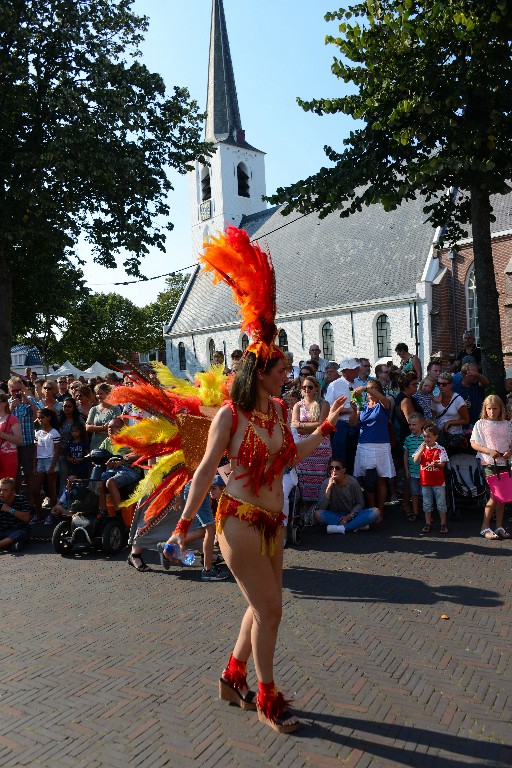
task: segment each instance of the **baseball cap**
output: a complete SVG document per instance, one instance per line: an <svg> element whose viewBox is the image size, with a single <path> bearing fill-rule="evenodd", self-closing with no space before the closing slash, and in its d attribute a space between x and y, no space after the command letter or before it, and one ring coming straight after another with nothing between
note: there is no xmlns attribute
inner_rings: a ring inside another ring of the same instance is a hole
<svg viewBox="0 0 512 768"><path fill-rule="evenodd" d="M469 363L476 364L476 360L474 356L470 355L466 355L468 356L464 356L461 361L462 364L467 364Z"/></svg>
<svg viewBox="0 0 512 768"><path fill-rule="evenodd" d="M219 474L216 474L212 482L211 486L225 487L226 484L222 478Z"/></svg>
<svg viewBox="0 0 512 768"><path fill-rule="evenodd" d="M353 358L345 358L341 360L338 370L340 371L347 370L352 370L360 367L360 362L358 359L351 357Z"/></svg>

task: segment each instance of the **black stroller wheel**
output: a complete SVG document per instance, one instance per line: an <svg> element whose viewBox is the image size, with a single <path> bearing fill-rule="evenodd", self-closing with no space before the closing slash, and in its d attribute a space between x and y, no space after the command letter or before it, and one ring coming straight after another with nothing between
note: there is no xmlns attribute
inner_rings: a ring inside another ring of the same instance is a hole
<svg viewBox="0 0 512 768"><path fill-rule="evenodd" d="M64 557L68 556L71 552L72 548L69 538L71 529L71 523L67 519L57 524L53 532L52 539L52 544L56 553Z"/></svg>

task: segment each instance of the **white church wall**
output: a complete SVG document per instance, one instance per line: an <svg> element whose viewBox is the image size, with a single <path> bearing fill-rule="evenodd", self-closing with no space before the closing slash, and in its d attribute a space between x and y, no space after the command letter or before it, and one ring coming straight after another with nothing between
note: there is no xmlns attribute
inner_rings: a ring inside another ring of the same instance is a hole
<svg viewBox="0 0 512 768"><path fill-rule="evenodd" d="M310 345L317 342L323 351L322 328L325 322L332 323L334 342L334 360L338 361L345 357L367 357L373 365L378 358L376 323L379 316L383 314L387 315L390 327L390 357L396 364L400 361L394 350L397 344L402 342L407 344L411 353L416 351L414 305L412 301L400 304L384 305L367 309L363 308L338 314L309 317L277 320L278 331L283 330L287 333L288 350L293 353L295 364L308 359ZM234 348L241 348L241 336L239 327L215 331L207 331L187 337L173 339L171 355L170 340L167 340L167 356L168 364L174 374L193 376L197 371L207 369L209 362L209 339L213 340L216 350L226 351L227 360ZM418 340L420 344L419 355L425 368L429 356L428 342L429 336L429 325L428 306L425 302L417 301ZM180 372L177 345L182 340L187 351L187 372Z"/></svg>
<svg viewBox="0 0 512 768"><path fill-rule="evenodd" d="M361 309L334 314L304 318L302 322L298 319L277 321L278 328L286 331L288 338L288 348L294 355L295 362L308 359L311 343L317 343L323 351L322 326L329 321L332 325L334 341L334 359L338 361L345 357L360 356L369 358L372 364L378 359L376 324L377 318L383 314L387 315L389 321L391 334L391 357L397 362L398 358L394 350L397 343L404 342L414 353L416 346L414 331L414 316L413 311L408 302L400 305L383 305L378 308ZM421 329L418 329L421 347L425 334L425 328L421 317Z"/></svg>

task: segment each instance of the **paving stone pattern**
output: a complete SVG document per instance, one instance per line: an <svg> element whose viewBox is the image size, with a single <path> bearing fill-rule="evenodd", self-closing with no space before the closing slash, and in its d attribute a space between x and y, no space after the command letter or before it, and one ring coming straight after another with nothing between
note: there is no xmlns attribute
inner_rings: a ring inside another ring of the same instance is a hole
<svg viewBox="0 0 512 768"><path fill-rule="evenodd" d="M284 609L276 658L276 682L293 701L305 725L295 734L283 737L258 722L256 713L246 713L217 699L217 679L234 641L244 606L235 582L201 583L199 568L162 570L154 552L146 558L156 567L153 573L139 574L125 564L126 552L114 560L95 553L65 559L53 553L49 540L37 540L25 554L0 554L3 627L0 649L2 680L0 691L0 767L65 768L214 768L411 766L415 767L512 766L511 608L511 543L485 541L468 533L469 525L452 523L450 537L418 538L419 524L406 523L396 510L377 531L330 537L306 528L303 547L285 552ZM252 665L249 682L255 683Z"/></svg>

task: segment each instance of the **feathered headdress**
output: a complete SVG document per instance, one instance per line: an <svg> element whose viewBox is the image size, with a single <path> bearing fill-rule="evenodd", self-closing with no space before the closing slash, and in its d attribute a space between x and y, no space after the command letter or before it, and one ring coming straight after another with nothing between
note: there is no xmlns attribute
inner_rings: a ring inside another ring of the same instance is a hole
<svg viewBox="0 0 512 768"><path fill-rule="evenodd" d="M205 271L213 272L213 284L223 281L232 289L234 301L239 305L242 319L241 329L252 337L252 342L244 352L253 352L265 362L275 357L283 357L283 352L274 342L278 331L275 324L276 302L275 275L270 254L264 251L256 244L252 244L246 231L229 225L224 232L210 238L204 245L203 254L198 258Z"/></svg>

